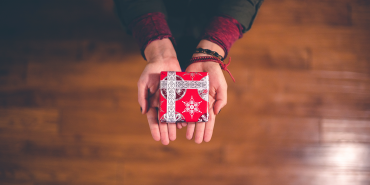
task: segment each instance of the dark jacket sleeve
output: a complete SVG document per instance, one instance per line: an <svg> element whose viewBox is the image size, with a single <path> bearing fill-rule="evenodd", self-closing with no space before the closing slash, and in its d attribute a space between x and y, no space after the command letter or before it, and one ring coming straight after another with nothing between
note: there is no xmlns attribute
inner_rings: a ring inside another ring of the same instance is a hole
<svg viewBox="0 0 370 185"><path fill-rule="evenodd" d="M242 30L243 32L244 33L250 29L257 14L258 10L261 5L263 1L264 0L220 0L218 6L218 13L227 15L234 18L235 19L242 25L244 29Z"/></svg>
<svg viewBox="0 0 370 185"><path fill-rule="evenodd" d="M115 4L115 10L123 26L127 28L130 23L136 18L145 14L149 13L158 12L162 12L167 18L167 13L164 4L162 0L114 0Z"/></svg>

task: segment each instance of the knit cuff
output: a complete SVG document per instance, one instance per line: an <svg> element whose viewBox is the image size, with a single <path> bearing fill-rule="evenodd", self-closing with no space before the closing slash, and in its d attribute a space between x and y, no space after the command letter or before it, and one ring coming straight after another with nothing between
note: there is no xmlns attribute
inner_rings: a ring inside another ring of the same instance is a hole
<svg viewBox="0 0 370 185"><path fill-rule="evenodd" d="M206 28L204 33L201 37L201 40L205 39L210 41L218 45L224 50L225 54L224 58L226 58L230 49L234 42L243 36L243 27L238 21L231 17L226 15L222 15L220 16L215 16L210 23Z"/></svg>
<svg viewBox="0 0 370 185"><path fill-rule="evenodd" d="M131 31L133 36L136 40L139 45L143 58L146 59L144 53L145 48L152 42L156 40L160 40L165 38L169 38L172 42L175 47L175 41L172 35L166 20L165 21L165 16L163 13L159 12L155 12L153 13L149 13L141 16L135 19L130 23L128 27Z"/></svg>

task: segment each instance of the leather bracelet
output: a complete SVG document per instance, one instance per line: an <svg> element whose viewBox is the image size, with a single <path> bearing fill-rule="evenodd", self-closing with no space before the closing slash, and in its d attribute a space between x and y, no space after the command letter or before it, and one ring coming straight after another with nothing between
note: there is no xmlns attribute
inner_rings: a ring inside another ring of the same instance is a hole
<svg viewBox="0 0 370 185"><path fill-rule="evenodd" d="M191 59L190 60L191 63L203 62L207 62L211 61L214 62L219 63L219 64L221 68L222 69L228 72L231 77L235 83L235 80L228 68L226 67L229 66L231 61L231 57L229 57L229 62L226 64L223 63L219 58L212 56L203 56L201 57L195 57Z"/></svg>
<svg viewBox="0 0 370 185"><path fill-rule="evenodd" d="M222 61L224 60L224 58L216 52L214 51L213 51L206 49L200 48L196 48L195 53L202 53L210 55L215 57Z"/></svg>

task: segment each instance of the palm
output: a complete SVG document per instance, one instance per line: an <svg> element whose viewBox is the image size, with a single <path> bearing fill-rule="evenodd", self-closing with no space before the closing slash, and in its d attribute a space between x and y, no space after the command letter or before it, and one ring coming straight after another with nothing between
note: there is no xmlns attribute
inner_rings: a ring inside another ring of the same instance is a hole
<svg viewBox="0 0 370 185"><path fill-rule="evenodd" d="M158 90L160 78L159 79L160 72L165 71L181 71L181 69L176 59L172 59L169 61L161 62L155 63L157 62L147 64L140 78L138 83L141 83L146 84L149 90L149 95L153 95Z"/></svg>

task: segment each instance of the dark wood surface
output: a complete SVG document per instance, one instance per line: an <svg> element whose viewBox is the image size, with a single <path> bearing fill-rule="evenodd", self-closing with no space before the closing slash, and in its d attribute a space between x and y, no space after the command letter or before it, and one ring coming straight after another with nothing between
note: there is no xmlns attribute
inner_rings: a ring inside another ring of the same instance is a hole
<svg viewBox="0 0 370 185"><path fill-rule="evenodd" d="M112 10L113 2L109 0L39 1L3 1L0 9L0 184L40 185L109 184L138 185L162 184L298 185L370 185L370 2L366 0L313 0L307 1L281 0L267 1L263 4L252 28L242 39L236 42L230 52L233 61L229 68L236 79L236 84L225 74L228 84L228 104L217 118L213 139L208 143L196 144L185 139L185 129L178 130L178 139L166 146L152 140L145 116L141 115L139 109L136 84L145 64L133 39L123 31Z"/></svg>

